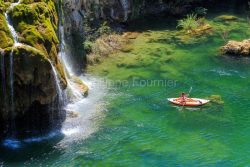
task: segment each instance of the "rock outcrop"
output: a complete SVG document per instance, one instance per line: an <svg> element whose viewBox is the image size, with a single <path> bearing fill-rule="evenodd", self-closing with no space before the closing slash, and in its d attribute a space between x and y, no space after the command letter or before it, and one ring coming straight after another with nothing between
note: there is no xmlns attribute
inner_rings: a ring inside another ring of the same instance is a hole
<svg viewBox="0 0 250 167"><path fill-rule="evenodd" d="M21 4L15 6L8 14L17 33L19 43L14 43L12 35L8 26L6 18L3 14L10 5L10 2L0 2L0 30L0 61L1 59L0 69L0 137L13 132L18 136L22 136L28 133L32 134L45 132L51 129L60 126L66 113L61 110L59 103L59 98L58 85L55 80L58 79L61 88L64 89L67 87L67 83L63 68L58 58L59 46L59 42L57 34L58 22L58 16L55 5L54 0L42 0L38 1L30 0L23 0Z"/></svg>
<svg viewBox="0 0 250 167"><path fill-rule="evenodd" d="M27 130L41 131L46 130L50 127L56 127L52 125L57 121L53 122L48 118L53 115L57 115L61 114L60 108L56 108L57 106L58 94L55 79L54 73L50 62L44 54L40 51L32 47L24 45L20 45L15 47L14 49L10 48L5 49L1 56L2 63L3 63L0 71L1 99L0 104L0 108L1 122L4 122L4 128L6 132L11 131L9 123L10 118L16 123L15 129L16 133L21 135L25 134ZM13 57L13 93L11 92L10 83L10 57L11 53ZM10 104L12 98L13 100L13 104Z"/></svg>
<svg viewBox="0 0 250 167"><path fill-rule="evenodd" d="M249 40L244 40L240 42L238 41L229 41L226 45L221 48L222 53L226 55L241 56L250 56L250 40L248 39Z"/></svg>
<svg viewBox="0 0 250 167"><path fill-rule="evenodd" d="M83 68L84 68L86 60L84 55L85 55L83 43L84 41L84 31L85 31L84 27L85 19L84 17L83 0L66 0L61 2L63 4L59 5L62 6L60 13L61 15L61 23L62 21L64 31L62 31L62 32L65 37L65 44L67 48L69 56L70 55L75 59L71 59L71 63L76 67L75 73L81 73Z"/></svg>
<svg viewBox="0 0 250 167"><path fill-rule="evenodd" d="M62 66L58 58L59 44L59 40L56 32L58 31L58 17L54 2L52 0L46 1L37 2L35 3L31 0L24 0L21 4L16 6L10 13L13 23L15 28L18 33L20 42L36 48L36 49L41 50L46 57L52 61L57 70L59 75L60 75L60 79L62 87L66 88L67 83L65 77L64 71Z"/></svg>
<svg viewBox="0 0 250 167"><path fill-rule="evenodd" d="M135 19L141 16L144 16L148 14L158 14L162 12L168 12L172 14L176 14L176 15L185 13L185 11L189 8L192 3L201 1L197 0L182 1L166 0L154 0L156 1L148 0L64 0L63 4L65 11L71 19L73 24L71 29L78 29L82 26L81 22L83 17L91 20L96 19L101 19L115 21L120 22L124 22Z"/></svg>

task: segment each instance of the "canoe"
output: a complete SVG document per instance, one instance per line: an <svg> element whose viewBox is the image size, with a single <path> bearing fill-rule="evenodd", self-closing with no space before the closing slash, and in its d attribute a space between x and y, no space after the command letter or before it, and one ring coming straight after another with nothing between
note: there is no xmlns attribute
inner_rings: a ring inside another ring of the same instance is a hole
<svg viewBox="0 0 250 167"><path fill-rule="evenodd" d="M168 101L176 105L183 106L201 106L206 104L210 102L211 101L203 99L195 98L187 98L185 102L183 103L181 99L182 98L168 98Z"/></svg>

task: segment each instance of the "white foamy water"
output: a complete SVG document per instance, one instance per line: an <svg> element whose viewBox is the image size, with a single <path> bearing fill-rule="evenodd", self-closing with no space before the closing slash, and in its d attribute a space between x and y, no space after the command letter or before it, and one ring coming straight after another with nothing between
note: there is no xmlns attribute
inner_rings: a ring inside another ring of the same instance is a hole
<svg viewBox="0 0 250 167"><path fill-rule="evenodd" d="M62 90L60 84L60 80L59 80L57 72L54 66L51 61L49 61L51 65L52 69L55 82L57 94L58 94L59 100L60 102L64 103L63 91ZM62 103L61 105L63 105Z"/></svg>
<svg viewBox="0 0 250 167"><path fill-rule="evenodd" d="M18 43L18 37L17 33L14 28L13 25L12 21L8 13L12 10L13 10L13 8L21 3L21 0L20 0L16 3L12 3L5 13L5 17L7 22L8 27L11 33L14 40L14 44Z"/></svg>
<svg viewBox="0 0 250 167"><path fill-rule="evenodd" d="M82 79L86 82L89 87L89 92L90 90L88 97L81 100L77 102L69 104L65 108L68 113L74 113L75 117L67 116L66 120L63 124L62 130L61 131L65 136L63 140L58 144L58 147L66 147L74 142L79 142L85 139L98 130L98 126L99 122L103 119L105 110L106 110L106 105L103 99L104 99L105 96L107 92L106 88L99 85L99 79L88 75L86 76L82 76L81 79Z"/></svg>

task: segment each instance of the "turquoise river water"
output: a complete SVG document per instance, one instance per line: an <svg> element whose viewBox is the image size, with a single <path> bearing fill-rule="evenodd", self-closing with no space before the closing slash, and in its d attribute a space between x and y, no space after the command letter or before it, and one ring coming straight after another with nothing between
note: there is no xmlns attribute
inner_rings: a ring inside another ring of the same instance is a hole
<svg viewBox="0 0 250 167"><path fill-rule="evenodd" d="M21 141L6 141L1 148L0 165L15 166L120 166L250 166L250 158L250 59L245 57L240 58L221 56L219 49L225 42L222 37L223 32L227 31L226 40L242 40L250 37L249 25L245 16L230 10L223 13L218 11L211 12L207 17L208 23L214 28L209 34L198 37L189 37L179 34L176 28L176 21L170 18L162 19L155 18L150 23L146 21L138 21L130 25L130 30L138 32L124 51L116 53L105 59L101 63L88 68L87 75L83 77L90 84L90 95L75 107L81 116L77 118L68 118L62 130L62 135L52 134L39 138L32 138ZM176 107L167 102L167 97L176 97L183 91L188 92L192 86L191 96L203 98L213 95L220 95L225 104L212 104L199 108ZM215 18L223 14L233 14L239 18L232 21L224 21Z"/></svg>

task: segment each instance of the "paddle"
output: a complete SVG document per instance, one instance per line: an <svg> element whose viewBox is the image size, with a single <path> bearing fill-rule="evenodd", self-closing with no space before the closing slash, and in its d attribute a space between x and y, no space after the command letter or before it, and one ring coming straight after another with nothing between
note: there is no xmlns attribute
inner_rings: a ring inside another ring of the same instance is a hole
<svg viewBox="0 0 250 167"><path fill-rule="evenodd" d="M191 86L189 91L188 96L190 95L192 90L192 86Z"/></svg>

